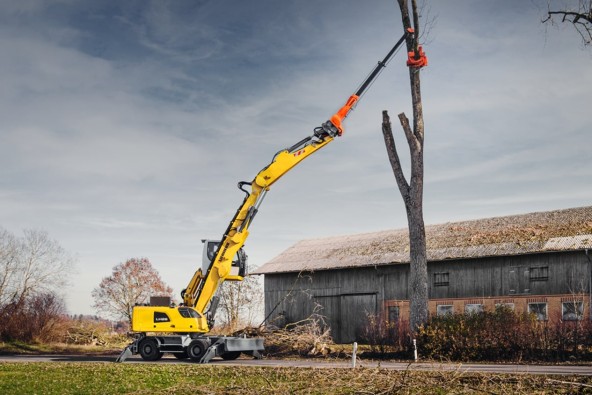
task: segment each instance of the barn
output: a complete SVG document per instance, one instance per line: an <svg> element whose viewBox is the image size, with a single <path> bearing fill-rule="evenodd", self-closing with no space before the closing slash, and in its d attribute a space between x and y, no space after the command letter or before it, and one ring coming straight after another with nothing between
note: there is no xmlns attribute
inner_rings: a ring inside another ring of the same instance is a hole
<svg viewBox="0 0 592 395"><path fill-rule="evenodd" d="M426 226L430 314L469 313L504 305L518 312L532 312L540 320L571 320L590 319L592 256L592 206ZM344 343L356 340L369 314L383 314L389 320L409 320L409 297L407 284L409 271L409 246L407 229L401 229L300 241L260 267L254 274L264 274L265 314L271 322L289 323L305 319L315 312L324 315L336 342Z"/></svg>

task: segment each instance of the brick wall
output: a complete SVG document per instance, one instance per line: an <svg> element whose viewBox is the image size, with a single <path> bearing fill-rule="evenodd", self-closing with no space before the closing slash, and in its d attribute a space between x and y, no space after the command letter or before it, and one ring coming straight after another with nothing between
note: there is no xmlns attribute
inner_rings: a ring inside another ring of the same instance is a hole
<svg viewBox="0 0 592 395"><path fill-rule="evenodd" d="M496 305L502 304L514 309L517 313L528 312L531 304L531 312L541 311L541 308L546 307L546 318L552 320L557 320L562 318L565 312L563 304L572 304L564 307L582 309L583 319L590 319L590 294L564 294L562 295L532 295L522 296L500 297L468 298L456 298L434 299L429 300L429 309L430 315L436 315L439 307L441 312L449 311L452 305L452 313L465 313L467 305L473 305L473 308L477 308L480 304L484 310L491 311L495 309ZM399 318L405 320L409 320L409 301L405 300L386 300L383 305L384 313L388 318L389 307L394 307L398 309Z"/></svg>

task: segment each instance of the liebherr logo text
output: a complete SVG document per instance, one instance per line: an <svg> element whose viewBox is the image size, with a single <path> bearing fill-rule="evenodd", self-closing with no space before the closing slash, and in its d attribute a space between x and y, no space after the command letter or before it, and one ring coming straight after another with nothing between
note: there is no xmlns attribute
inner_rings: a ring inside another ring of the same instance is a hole
<svg viewBox="0 0 592 395"><path fill-rule="evenodd" d="M224 257L227 250L229 247L229 243L226 243L226 244L223 251L222 250L222 254L220 256L219 262L221 262L221 257L222 259L223 255Z"/></svg>

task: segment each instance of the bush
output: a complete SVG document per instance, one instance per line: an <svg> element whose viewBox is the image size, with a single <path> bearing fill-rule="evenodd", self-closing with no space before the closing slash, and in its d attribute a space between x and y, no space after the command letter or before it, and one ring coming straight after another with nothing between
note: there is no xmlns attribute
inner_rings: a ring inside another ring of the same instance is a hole
<svg viewBox="0 0 592 395"><path fill-rule="evenodd" d="M410 345L409 326L407 322L399 320L392 322L388 321L384 315L377 315L369 314L367 317L367 322L360 332L358 337L361 342L370 346L370 354L375 357L383 358L389 356L395 356L407 353L410 349Z"/></svg>
<svg viewBox="0 0 592 395"><path fill-rule="evenodd" d="M61 298L52 293L43 293L24 300L16 301L6 304L0 308L0 339L6 341L19 341L28 342L35 341L44 342L59 341L63 336L67 320L65 313L64 303Z"/></svg>
<svg viewBox="0 0 592 395"><path fill-rule="evenodd" d="M458 314L432 317L429 322L418 331L418 351L424 357L433 359L463 361L519 361L526 360L551 361L564 360L575 357L581 359L590 359L592 355L590 351L592 347L591 326L589 322L556 320L550 321L537 321L534 315L524 313L518 314L507 308L500 307L494 311L469 314Z"/></svg>

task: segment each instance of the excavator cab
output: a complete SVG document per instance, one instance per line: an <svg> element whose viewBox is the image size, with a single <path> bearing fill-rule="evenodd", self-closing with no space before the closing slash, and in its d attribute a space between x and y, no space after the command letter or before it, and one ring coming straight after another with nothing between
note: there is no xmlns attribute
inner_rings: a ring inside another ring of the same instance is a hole
<svg viewBox="0 0 592 395"><path fill-rule="evenodd" d="M234 257L231 266L231 270L229 278L226 280L242 280L247 274L247 255L242 247L240 248ZM220 244L220 240L201 240L204 244L202 260L202 273L207 273L210 266L217 253Z"/></svg>

